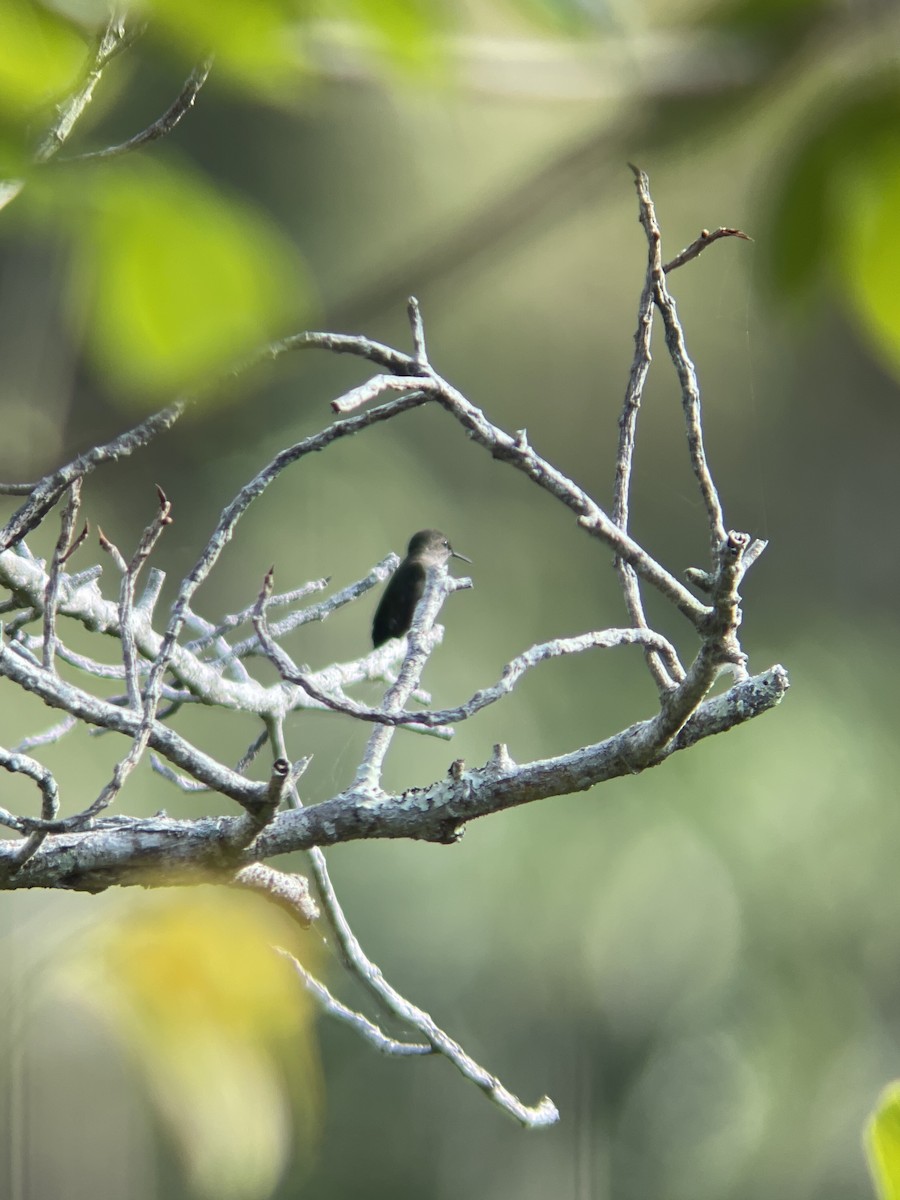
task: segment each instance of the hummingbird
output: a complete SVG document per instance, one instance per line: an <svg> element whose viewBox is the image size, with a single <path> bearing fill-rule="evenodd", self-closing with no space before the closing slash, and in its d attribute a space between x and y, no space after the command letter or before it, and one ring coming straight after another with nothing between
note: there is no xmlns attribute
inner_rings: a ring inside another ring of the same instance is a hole
<svg viewBox="0 0 900 1200"><path fill-rule="evenodd" d="M446 536L438 530L426 529L415 533L410 540L406 555L390 579L375 612L372 630L373 645L377 648L389 639L405 635L410 628L416 607L424 592L428 569L444 567L451 556L470 563L471 559L453 550Z"/></svg>

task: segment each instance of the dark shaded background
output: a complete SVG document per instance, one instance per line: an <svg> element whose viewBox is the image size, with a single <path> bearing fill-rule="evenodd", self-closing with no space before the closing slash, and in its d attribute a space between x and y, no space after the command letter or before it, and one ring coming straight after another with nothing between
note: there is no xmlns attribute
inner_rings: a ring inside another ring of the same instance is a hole
<svg viewBox="0 0 900 1200"><path fill-rule="evenodd" d="M669 30L647 28L662 40L649 64L619 30L592 55L548 35L544 44L564 65L549 77L495 45L495 64L448 87L335 77L315 85L294 112L262 107L211 81L175 137L151 153L186 157L275 216L309 260L321 297L312 323L408 345L404 296L419 296L434 365L505 429L527 428L533 446L608 505L617 432L646 253L627 160L648 170L669 257L706 227L739 225L757 240L720 243L671 278L704 396L708 448L731 526L771 540L746 582L744 640L753 671L784 662L794 685L780 710L635 778L475 823L456 848L360 842L331 852L332 871L358 935L389 977L527 1101L549 1093L563 1121L544 1133L522 1133L441 1061L384 1061L343 1029L320 1024L325 1091L322 1139L304 1148L276 1195L672 1200L870 1197L859 1134L881 1087L897 1073L900 925L895 875L900 822L895 801L897 385L824 293L790 313L765 285L766 237L785 147L809 115L785 30L731 58L721 44L682 58ZM441 412L426 410L372 429L285 474L245 520L202 610L210 617L249 602L273 559L282 589L328 573L341 587L425 525L440 526L473 561L474 591L454 595L443 613L448 632L426 678L437 704L454 703L495 678L508 659L534 642L623 622L609 556L553 501L471 443ZM52 995L22 1014L22 980L39 979L58 946L135 898L8 895L3 902L0 984L31 1036L6 1046L7 1113L24 1112L25 1197L184 1196L182 1177L133 1072L99 1024ZM91 478L85 511L126 546L149 519L156 481L173 500L177 521L160 554L172 580L191 564L225 502L275 451L328 422L330 398L363 377L358 364L306 355L257 371L231 404L191 416L141 456ZM127 422L60 320L58 247L19 228L0 245L3 475L32 477ZM406 736L396 743L387 782L402 787L435 779L455 756L482 763L499 740L520 760L564 752L652 712L654 695L637 650L542 665L508 701L460 727L453 745ZM656 336L636 463L633 532L675 572L704 561L706 532L684 445L677 383ZM306 782L311 803L350 781L364 733L335 718L311 715L292 722L290 755L316 754ZM144 51L135 75L123 64L106 93L102 141L129 134L168 103L178 69ZM317 667L365 648L374 601L365 600L288 642L294 657ZM103 784L119 747L85 739L47 754L80 797ZM182 726L222 750L251 740L250 722L200 713ZM130 793L131 810L203 811L146 774ZM41 709L2 695L6 743L49 721ZM803 70L823 74L838 35L824 28L803 45ZM660 609L659 626L690 654L689 630Z"/></svg>

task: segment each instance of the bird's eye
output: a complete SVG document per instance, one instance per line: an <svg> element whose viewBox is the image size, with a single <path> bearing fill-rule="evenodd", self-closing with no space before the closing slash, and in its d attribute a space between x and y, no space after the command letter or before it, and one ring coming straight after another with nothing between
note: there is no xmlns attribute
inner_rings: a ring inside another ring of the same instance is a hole
<svg viewBox="0 0 900 1200"><path fill-rule="evenodd" d="M448 539L444 538L442 544L443 547L449 549L450 545Z"/></svg>

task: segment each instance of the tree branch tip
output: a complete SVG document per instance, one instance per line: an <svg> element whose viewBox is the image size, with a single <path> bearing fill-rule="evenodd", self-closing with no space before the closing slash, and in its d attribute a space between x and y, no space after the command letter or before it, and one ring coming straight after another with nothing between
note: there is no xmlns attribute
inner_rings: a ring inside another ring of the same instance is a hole
<svg viewBox="0 0 900 1200"><path fill-rule="evenodd" d="M275 571L275 566L273 563L265 573L260 591L258 595L257 604L258 606L272 595L274 589Z"/></svg>
<svg viewBox="0 0 900 1200"><path fill-rule="evenodd" d="M554 1102L547 1096L543 1096L534 1107L524 1109L519 1118L525 1128L545 1128L560 1122L560 1113Z"/></svg>
<svg viewBox="0 0 900 1200"><path fill-rule="evenodd" d="M729 530L722 548L727 552L731 554L742 553L751 544L751 538L749 534L745 532L734 530Z"/></svg>
<svg viewBox="0 0 900 1200"><path fill-rule="evenodd" d="M697 567L689 567L684 570L683 574L684 580L704 593L709 594L713 591L714 585L714 581L713 577L709 572Z"/></svg>
<svg viewBox="0 0 900 1200"><path fill-rule="evenodd" d="M161 523L165 525L172 524L175 519L170 516L172 506L163 489L159 484L155 484L159 506Z"/></svg>

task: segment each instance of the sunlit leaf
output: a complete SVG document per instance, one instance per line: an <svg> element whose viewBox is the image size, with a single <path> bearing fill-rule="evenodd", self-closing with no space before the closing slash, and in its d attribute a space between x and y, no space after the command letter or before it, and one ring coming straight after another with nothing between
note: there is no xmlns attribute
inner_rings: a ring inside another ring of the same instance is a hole
<svg viewBox="0 0 900 1200"><path fill-rule="evenodd" d="M275 94L301 79L302 60L296 22L307 13L309 5L300 0L184 0L146 0L142 6L151 18L151 33L167 42L171 47L192 59L199 59L214 50L218 69L253 88Z"/></svg>
<svg viewBox="0 0 900 1200"><path fill-rule="evenodd" d="M899 132L870 147L866 162L854 172L845 174L843 190L843 219L841 264L847 291L846 300L851 316L882 359L895 374L900 373L900 294L897 282L900 276L900 136Z"/></svg>
<svg viewBox="0 0 900 1200"><path fill-rule="evenodd" d="M810 303L814 287L835 297L887 368L900 375L900 300L896 285L900 263L900 79L893 73L872 79L862 95L842 96L812 129L805 131L798 146L791 146L792 163L775 192L770 236L765 240L769 281L782 296Z"/></svg>
<svg viewBox="0 0 900 1200"><path fill-rule="evenodd" d="M85 43L66 22L27 0L0 0L0 112L5 120L20 118L55 99L73 85L86 59Z"/></svg>
<svg viewBox="0 0 900 1200"><path fill-rule="evenodd" d="M883 1091L876 1109L867 1122L864 1140L868 1163L876 1188L879 1200L900 1200L900 1083L894 1082Z"/></svg>
<svg viewBox="0 0 900 1200"><path fill-rule="evenodd" d="M325 22L354 30L354 43L374 52L395 67L420 72L440 65L441 54L437 35L443 31L452 8L442 0L319 0L315 5L305 0L209 0L145 0L143 7L151 18L151 32L182 54L194 60L215 50L217 68L246 86L267 93L271 98L281 100L306 78L305 39L311 24Z"/></svg>
<svg viewBox="0 0 900 1200"><path fill-rule="evenodd" d="M857 177L864 188L878 188L878 180L873 174L885 139L900 123L900 89L895 78L875 82L864 95L841 100L811 126L801 130L796 142L788 147L789 166L773 191L771 231L763 243L765 265L770 281L781 294L796 298L832 272L835 265L834 246L843 240L847 220L845 180Z"/></svg>
<svg viewBox="0 0 900 1200"><path fill-rule="evenodd" d="M339 0L331 5L337 15L357 20L378 51L391 63L405 69L429 68L438 65L441 57L437 35L442 31L448 14L440 0Z"/></svg>
<svg viewBox="0 0 900 1200"><path fill-rule="evenodd" d="M153 398L199 383L281 330L286 322L299 323L306 303L305 279L299 254L260 214L234 198L215 191L197 175L136 158L91 177L87 217L73 228L77 261L70 301L79 323L87 313L87 338L97 365L134 398Z"/></svg>
<svg viewBox="0 0 900 1200"><path fill-rule="evenodd" d="M310 998L274 945L298 940L293 927L282 914L256 898L220 889L203 893L192 891L145 900L81 946L67 970L69 984L76 983L81 1000L103 1016L133 1059L161 1115L179 1147L193 1189L201 1196L224 1200L260 1200L271 1193L291 1155L295 1129L308 1139L316 1133L321 1091ZM308 958L311 947L306 938L301 952Z"/></svg>

